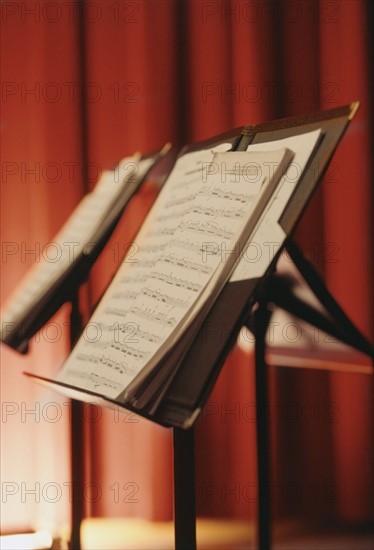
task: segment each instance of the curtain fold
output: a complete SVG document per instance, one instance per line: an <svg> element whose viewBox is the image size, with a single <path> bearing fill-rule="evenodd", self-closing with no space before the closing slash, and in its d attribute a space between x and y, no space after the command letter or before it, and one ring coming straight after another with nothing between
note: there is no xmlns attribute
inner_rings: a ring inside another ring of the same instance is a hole
<svg viewBox="0 0 374 550"><path fill-rule="evenodd" d="M3 3L2 94L3 103L2 178L2 301L11 292L80 199L86 186L93 186L102 169L137 150L149 152L170 141L179 145L204 139L237 126L332 107L358 100L363 103L294 237L323 273L330 289L360 328L369 336L371 328L372 267L372 164L371 101L368 82L367 2L285 1L194 0L187 2L156 0L111 3L102 0L86 3L82 22L69 2L57 2L47 10L42 3ZM271 369L271 384L274 508L277 517L304 515L364 522L372 516L372 424L371 385L365 376ZM22 504L20 491L3 502L5 528L46 519L51 523L68 518L69 500L64 484L69 482L67 435L69 425L64 400L37 388L20 373L29 367L47 375L57 371L67 353L67 336L64 330L57 342L42 333L26 358L2 348L2 400L11 403L3 420L3 480L42 486L56 479L63 491L59 504L35 502L31 496ZM197 427L197 493L199 514L254 519L256 502L255 419L253 356L236 347L227 361ZM85 424L91 438L87 456L92 465L90 481L100 485L100 498L88 500L92 515L133 516L162 519L172 518L172 463L171 432L114 409L100 412L100 418ZM92 303L99 298L130 242L136 241L136 231L158 192L150 183L132 201L90 279ZM57 402L64 413L58 423L21 417L21 403L31 407ZM79 62L79 29L84 27L84 72ZM26 444L33 457L25 465L18 453ZM53 321L63 327L68 313L66 308ZM82 132L82 107L86 109L87 128ZM82 166L86 150L88 166Z"/></svg>

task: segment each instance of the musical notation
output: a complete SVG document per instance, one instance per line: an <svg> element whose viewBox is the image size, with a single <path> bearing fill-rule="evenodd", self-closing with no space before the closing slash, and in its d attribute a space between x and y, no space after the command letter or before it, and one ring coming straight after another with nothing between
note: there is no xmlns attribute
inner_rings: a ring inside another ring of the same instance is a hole
<svg viewBox="0 0 374 550"><path fill-rule="evenodd" d="M247 204L253 199L253 195L245 193L238 193L228 190L217 187L204 186L201 190L201 194L207 196L211 196L214 198L218 198L230 201L238 202L242 204Z"/></svg>
<svg viewBox="0 0 374 550"><path fill-rule="evenodd" d="M122 386L117 382L112 379L107 378L102 375L98 375L96 372L90 371L81 371L77 369L70 369L69 374L73 377L79 379L90 382L95 388L100 387L104 387L112 389L119 391ZM80 359L86 362L94 363L92 356L89 355L85 356L80 356Z"/></svg>
<svg viewBox="0 0 374 550"><path fill-rule="evenodd" d="M111 356L105 355L101 356L101 365L115 371L120 374L128 374L133 372L136 370L136 366L130 362L124 362L123 360L119 361Z"/></svg>
<svg viewBox="0 0 374 550"><path fill-rule="evenodd" d="M111 315L118 317L123 317L125 318L127 314L127 310L119 307L110 306L109 305L105 311L105 314L110 315Z"/></svg>
<svg viewBox="0 0 374 550"><path fill-rule="evenodd" d="M162 227L154 231L153 234L155 236L163 235L168 236L170 236L174 234L176 227L174 226L170 227L166 226L167 227Z"/></svg>
<svg viewBox="0 0 374 550"><path fill-rule="evenodd" d="M234 234L234 232L228 228L212 222L203 222L191 220L181 222L180 226L179 226L182 231L194 232L198 233L218 236L228 240L232 238Z"/></svg>
<svg viewBox="0 0 374 550"><path fill-rule="evenodd" d="M146 272L142 274L132 275L132 271L130 271L130 273L125 275L121 280L121 284L132 285L138 284L145 282L147 279L149 274ZM132 266L136 266L137 271L138 270L142 268L141 267L140 262L137 264L131 264ZM134 267L133 267L132 270L136 268Z"/></svg>
<svg viewBox="0 0 374 550"><path fill-rule="evenodd" d="M165 293L161 293L159 290L148 287L144 287L142 290L142 294L149 297L161 302L172 307L184 307L184 308L189 306L189 302L180 298L176 298L169 295Z"/></svg>
<svg viewBox="0 0 374 550"><path fill-rule="evenodd" d="M157 323L161 325L174 327L178 320L174 317L168 317L168 313L162 313L156 309L142 308L138 306L133 305L130 310L133 314L137 316Z"/></svg>
<svg viewBox="0 0 374 550"><path fill-rule="evenodd" d="M137 333L138 336L143 340L145 340L149 342L158 344L162 342L162 337L154 333L148 331L144 331L139 329Z"/></svg>
<svg viewBox="0 0 374 550"><path fill-rule="evenodd" d="M143 340L154 343L160 343L163 339L158 335L149 331L145 331L140 329L138 324L132 322L128 322L120 325L117 323L108 324L106 325L102 325L104 329L113 333L113 338L112 338L115 342L120 341L123 343L136 343L140 341L138 340Z"/></svg>
<svg viewBox="0 0 374 550"><path fill-rule="evenodd" d="M197 214L201 214L205 216L216 218L220 217L229 218L243 218L247 212L242 208L219 208L209 207L197 205L192 208L192 212Z"/></svg>
<svg viewBox="0 0 374 550"><path fill-rule="evenodd" d="M134 347L128 346L127 344L113 343L110 347L115 350L119 351L123 354L135 360L142 360L146 359L150 356L150 352L149 352L142 350L137 349Z"/></svg>
<svg viewBox="0 0 374 550"><path fill-rule="evenodd" d="M203 263L190 260L185 257L181 257L172 253L161 256L160 260L168 264L178 266L185 269L197 272L202 273L208 274L212 272L212 268L206 263Z"/></svg>
<svg viewBox="0 0 374 550"><path fill-rule="evenodd" d="M193 291L194 292L199 292L203 286L200 284L191 282L185 279L178 278L170 274L167 274L154 271L151 273L150 277L164 282L167 284Z"/></svg>
<svg viewBox="0 0 374 550"><path fill-rule="evenodd" d="M192 241L189 239L185 239L173 238L173 243L175 247L189 251L192 251L202 253L204 250L203 246L197 241Z"/></svg>

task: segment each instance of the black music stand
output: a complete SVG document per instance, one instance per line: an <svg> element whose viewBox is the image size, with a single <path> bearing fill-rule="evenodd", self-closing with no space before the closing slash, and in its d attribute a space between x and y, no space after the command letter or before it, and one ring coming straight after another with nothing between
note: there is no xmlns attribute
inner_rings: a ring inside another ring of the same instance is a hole
<svg viewBox="0 0 374 550"><path fill-rule="evenodd" d="M174 514L175 550L196 550L196 516L195 493L195 460L194 427L187 430L179 428L173 428L174 466Z"/></svg>
<svg viewBox="0 0 374 550"><path fill-rule="evenodd" d="M255 323L256 345L256 376L257 398L259 403L266 402L267 376L264 357L266 331L271 315L270 302L284 308L328 333L366 353L372 353L371 347L344 314L318 278L311 274L311 268L306 268L302 256L296 253L294 261L330 315L325 317L308 305L297 299L288 280L274 274L275 261L270 262L265 275L251 279L227 283L204 321L205 326L215 326L225 319L228 331L219 342L215 339L200 346L196 339L188 351L163 397L154 415L145 409L136 412L161 424L174 427L174 450L175 472L174 482L175 500L175 526L177 550L191 550L196 547L195 524L194 467L193 424L213 386L224 360L235 341L242 326ZM303 117L295 117L243 128L238 137L238 131L234 131L224 138L214 140L209 146L227 140L233 143L233 150L244 151L252 144L268 143L292 137L297 139L305 133L319 131L321 136L309 158L308 163L281 216L277 222L285 235L290 236L317 186L343 134L358 108L358 102L336 109ZM262 469L259 473L260 489L260 549L265 550L270 546L269 511L266 490L268 450L266 416L258 415L258 452L261 458ZM63 392L64 383L38 377ZM191 150L201 149L204 144L196 144ZM88 391L82 391L82 398L87 397ZM253 316L254 304L258 309ZM66 385L69 390L77 389ZM292 248L288 242L287 248Z"/></svg>

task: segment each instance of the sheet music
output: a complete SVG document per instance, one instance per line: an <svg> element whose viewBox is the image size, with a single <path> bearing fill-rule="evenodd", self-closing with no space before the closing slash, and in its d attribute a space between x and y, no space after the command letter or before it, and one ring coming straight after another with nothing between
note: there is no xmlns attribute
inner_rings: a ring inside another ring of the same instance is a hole
<svg viewBox="0 0 374 550"><path fill-rule="evenodd" d="M134 245L136 252L134 256L129 262L125 261L120 267L90 321L98 331L98 338L95 342L83 333L82 337L58 375L60 380L96 391L100 388L105 391L107 380L103 377L102 384L92 378L91 372L99 360L103 363L108 358L107 353L111 345L119 342L131 345L138 342L140 338L161 344L161 337L153 330L145 330L127 320L126 316L135 297L139 295L154 265L176 229L183 215L188 209L201 187L203 165L210 164L216 151L227 151L232 148L230 142L218 145L214 150L210 149L188 153L178 159L167 181L136 238ZM114 382L111 395L116 396L126 383ZM195 246L193 241L184 240L183 245L187 250ZM118 364L118 375L123 375L122 368Z"/></svg>
<svg viewBox="0 0 374 550"><path fill-rule="evenodd" d="M248 244L246 252L230 278L231 282L260 277L265 273L275 255L284 242L286 235L278 222L302 174L313 151L321 136L321 128L311 132L274 141L250 145L247 150L252 152L259 151L269 151L283 147L291 149L294 153L294 157L281 181L273 198L269 203L264 216L264 221L255 233Z"/></svg>
<svg viewBox="0 0 374 550"><path fill-rule="evenodd" d="M253 205L261 190L271 179L275 164L279 164L285 155L285 150L274 153L226 153L214 157L220 165L212 167L213 151L203 151L187 154L178 161L165 186L146 228L140 236L139 262L120 269L90 322L99 325L101 336L98 342L90 343L82 338L59 374L58 380L115 398L136 376L157 363L159 354L166 353L162 346L166 341L169 347L178 339L180 326L216 272L227 260L222 257L221 250L230 250L246 224Z"/></svg>
<svg viewBox="0 0 374 550"><path fill-rule="evenodd" d="M2 323L1 330L6 333L10 324L17 323L35 304L45 292L47 288L51 288L81 254L88 253L93 245L92 239L103 222L114 202L125 187L131 186L145 174L154 162L154 158L139 160L139 154L123 159L114 170L105 170L93 191L85 196L65 223L53 241L45 247L46 251L26 276L20 286L16 290L16 294L10 297L2 313Z"/></svg>

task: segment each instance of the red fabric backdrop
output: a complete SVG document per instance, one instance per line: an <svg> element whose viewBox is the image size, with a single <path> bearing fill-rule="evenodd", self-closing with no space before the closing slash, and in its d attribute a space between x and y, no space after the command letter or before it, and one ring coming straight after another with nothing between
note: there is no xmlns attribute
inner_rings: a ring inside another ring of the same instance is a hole
<svg viewBox="0 0 374 550"><path fill-rule="evenodd" d="M323 272L330 288L362 331L371 334L371 211L372 178L370 118L372 105L368 90L367 2L265 1L193 0L187 3L168 0L88 2L81 21L77 3L61 2L2 2L2 12L2 242L2 299L6 298L33 261L38 261L45 247L84 192L97 179L98 171L135 150L150 151L169 141L179 144L199 140L240 125L361 101L362 106L337 153L321 190L316 194L296 237ZM271 370L272 402L274 509L279 516L301 515L364 521L372 517L372 408L368 378L358 375ZM66 338L44 330L26 358L2 349L3 413L3 480L8 484L3 516L4 528L30 523L57 525L68 518L68 413L63 399L35 387L20 374L26 366L48 375L57 371L67 351ZM225 367L197 428L197 493L200 514L253 518L257 494L256 481L253 371L252 358L235 348ZM97 515L131 515L164 520L172 516L171 432L111 409L88 418L90 477L99 494L87 493L88 512ZM135 231L155 195L148 187L132 203L91 278L91 296L97 298L119 262L115 254L134 238ZM55 503L45 487L52 481L60 497ZM53 320L55 331L66 321L66 310ZM52 404L62 415L52 422ZM326 255L326 243L333 246L334 256ZM298 418L290 417L289 407L296 407ZM88 161L88 182L83 180Z"/></svg>

